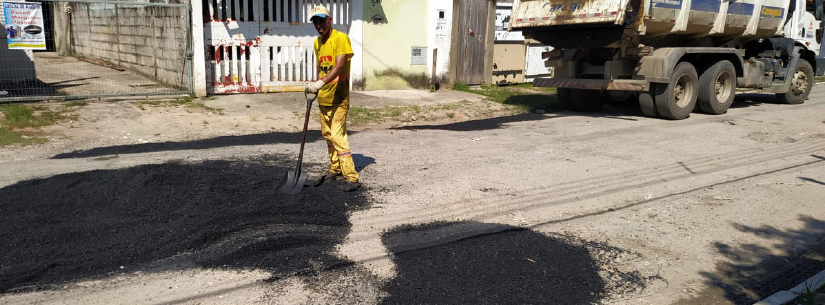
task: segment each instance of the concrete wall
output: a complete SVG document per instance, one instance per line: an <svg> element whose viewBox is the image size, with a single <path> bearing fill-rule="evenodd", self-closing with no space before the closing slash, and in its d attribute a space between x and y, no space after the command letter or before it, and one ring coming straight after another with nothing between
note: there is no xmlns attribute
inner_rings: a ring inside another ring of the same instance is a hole
<svg viewBox="0 0 825 305"><path fill-rule="evenodd" d="M71 31L70 38L71 50L74 54L106 60L118 65L166 84L180 88L187 88L189 83L185 55L187 40L187 21L184 8L132 6L118 5L117 10L113 4L99 4L71 3Z"/></svg>
<svg viewBox="0 0 825 305"><path fill-rule="evenodd" d="M426 87L426 76L428 72L427 57L431 61L430 34L432 12L430 8L430 1L388 0L384 0L379 3L365 2L363 6L363 77L365 90L388 89L404 89L423 79ZM422 47L427 48L423 64L411 64L412 47ZM379 77L375 74L388 71L398 71L400 75L387 75Z"/></svg>

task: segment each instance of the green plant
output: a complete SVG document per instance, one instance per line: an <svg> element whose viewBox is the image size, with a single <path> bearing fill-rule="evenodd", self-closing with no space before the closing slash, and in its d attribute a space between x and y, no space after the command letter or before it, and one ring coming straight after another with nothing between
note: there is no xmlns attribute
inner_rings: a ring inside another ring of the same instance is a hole
<svg viewBox="0 0 825 305"><path fill-rule="evenodd" d="M454 118L455 114L456 113L450 112L446 114L448 118L452 118L450 119Z"/></svg>
<svg viewBox="0 0 825 305"><path fill-rule="evenodd" d="M470 89L467 84L461 83L462 82L457 82L453 84L452 89L453 90L459 91L470 92Z"/></svg>
<svg viewBox="0 0 825 305"><path fill-rule="evenodd" d="M817 301L818 291L820 287L821 282L814 283L806 281L805 284L805 288L802 292L798 297L798 301L805 305L815 305Z"/></svg>
<svg viewBox="0 0 825 305"><path fill-rule="evenodd" d="M25 137L24 138L24 134L20 132L15 132L10 130L6 127L0 127L0 147L15 144L20 144L24 146L27 145L44 143L48 140L42 138L32 137L33 138Z"/></svg>
<svg viewBox="0 0 825 305"><path fill-rule="evenodd" d="M4 113L3 126L10 128L37 127L52 125L65 118L61 113L57 113L49 110L43 110L49 108L39 107L28 107L24 105L7 105L2 107L2 112ZM39 113L35 113L36 108Z"/></svg>

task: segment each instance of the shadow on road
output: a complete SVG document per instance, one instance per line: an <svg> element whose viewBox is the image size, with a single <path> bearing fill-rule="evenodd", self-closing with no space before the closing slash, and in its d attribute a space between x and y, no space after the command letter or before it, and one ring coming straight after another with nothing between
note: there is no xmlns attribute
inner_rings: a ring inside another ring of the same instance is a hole
<svg viewBox="0 0 825 305"><path fill-rule="evenodd" d="M538 121L549 119L553 117L534 114L519 114L521 115L516 115L484 119L459 122L440 125L425 125L411 126L395 127L391 129L404 130L435 130L458 131L471 131L488 130L506 128L506 124L519 122Z"/></svg>
<svg viewBox="0 0 825 305"><path fill-rule="evenodd" d="M154 152L186 150L199 150L235 146L250 146L282 143L299 144L301 140L301 132L290 133L284 132L271 132L271 133L231 136L224 136L207 139L181 142L168 142L121 145L95 148L58 154L52 157L52 159L87 158L123 154L132 154ZM319 131L309 131L307 135L307 141L308 143L324 139ZM350 136L359 133L355 131L349 131Z"/></svg>
<svg viewBox="0 0 825 305"><path fill-rule="evenodd" d="M91 84L88 81L96 79L99 77L88 77L86 78L82 78L58 82L48 83L38 80L15 83L0 82L0 91L6 91L6 94L0 96L0 98L27 97L30 96L50 96L61 95L60 90L63 89L86 85Z"/></svg>
<svg viewBox="0 0 825 305"><path fill-rule="evenodd" d="M586 304L596 303L606 293L606 285L599 273L600 267L585 247L561 238L554 238L526 229L504 225L469 222L450 222L398 228L383 235L382 240L391 253L397 270L397 276L383 287L389 296L383 300L384 304Z"/></svg>
<svg viewBox="0 0 825 305"><path fill-rule="evenodd" d="M347 213L368 206L362 192L344 193L331 186L309 187L296 195L285 195L275 190L279 177L291 166L292 158L284 156L264 156L253 160L184 163L174 162L112 170L94 170L20 182L0 189L0 263L0 292L25 291L125 272L150 269L173 270L187 266L245 269L253 268L273 272L273 278L350 265L349 261L333 256L335 247L343 241L351 228Z"/></svg>
<svg viewBox="0 0 825 305"><path fill-rule="evenodd" d="M773 241L775 245L770 248L755 244L730 245L718 242L713 245L719 253L725 256L727 260L718 263L715 272L701 272L708 288L698 293L696 298L681 300L678 304L701 304L724 301L736 304L752 304L777 292L792 288L825 268L825 221L800 214L799 219L805 224L802 229L784 231L772 226L752 227L734 223L735 228L741 232L753 234L759 237ZM783 254L777 254L776 250Z"/></svg>
<svg viewBox="0 0 825 305"><path fill-rule="evenodd" d="M734 101L730 107L731 108L738 108L757 107L763 104L780 104L777 99L775 94L757 93L745 93L743 94L737 94L734 99Z"/></svg>

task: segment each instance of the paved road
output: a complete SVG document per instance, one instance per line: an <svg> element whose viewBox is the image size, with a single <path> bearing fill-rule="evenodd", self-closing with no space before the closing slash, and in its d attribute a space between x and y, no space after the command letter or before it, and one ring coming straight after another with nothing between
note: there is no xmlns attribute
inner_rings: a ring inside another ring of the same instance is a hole
<svg viewBox="0 0 825 305"><path fill-rule="evenodd" d="M780 105L762 96L743 96L726 115L693 114L688 120L668 121L643 117L636 108L609 108L592 115L568 112L496 118L489 120L355 132L350 137L366 190L352 202L343 202L344 229L324 243L325 259L281 266L259 253L270 248L242 247L259 244L249 235L265 239L284 231L253 226L241 231L225 232L195 249L180 249L184 256L152 256L129 272L77 277L45 291L5 294L0 301L87 303L93 301L152 303L367 303L435 300L447 302L499 303L507 300L568 303L649 304L748 303L770 294L759 281L767 277L782 282L782 261L792 261L825 235L825 169L825 88L817 87L804 105ZM100 169L125 169L144 173L147 165L179 160L201 166L206 159L258 164L261 156L275 163L275 173L289 166L295 143L284 143L285 134L129 145L81 153L58 145L48 157L2 161L4 190L18 181ZM231 262L223 247L227 244L247 249L233 256L245 263L218 268L206 262ZM323 155L310 153L306 160L310 171L322 171ZM308 188L297 202L333 190ZM308 148L322 150L322 143L315 137Z"/></svg>

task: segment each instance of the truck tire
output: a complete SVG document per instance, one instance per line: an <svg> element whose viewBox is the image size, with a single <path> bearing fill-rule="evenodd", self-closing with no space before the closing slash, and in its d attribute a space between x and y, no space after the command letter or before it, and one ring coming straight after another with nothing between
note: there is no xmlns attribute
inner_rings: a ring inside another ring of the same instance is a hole
<svg viewBox="0 0 825 305"><path fill-rule="evenodd" d="M672 73L669 84L654 85L655 93L654 100L659 114L662 118L677 120L688 118L695 107L699 88L697 73L693 65L687 62L682 62L675 67Z"/></svg>
<svg viewBox="0 0 825 305"><path fill-rule="evenodd" d="M653 92L655 92L657 86L663 86L663 84L650 83L650 88L646 91L639 92L639 102L640 108L644 115L650 117L656 118L660 117L654 101Z"/></svg>
<svg viewBox="0 0 825 305"><path fill-rule="evenodd" d="M583 112L596 112L600 110L604 107L605 103L605 97L602 96L600 91L592 90L576 89L572 89L571 92L572 98L574 102L573 107L577 110Z"/></svg>
<svg viewBox="0 0 825 305"><path fill-rule="evenodd" d="M573 102L571 92L572 89L564 88L557 88L557 98L561 107L566 110L575 110L573 106Z"/></svg>
<svg viewBox="0 0 825 305"><path fill-rule="evenodd" d="M736 73L733 64L727 60L723 60L714 64L699 76L699 90L697 100L698 106L703 112L716 115L725 113L733 102L735 96L736 84Z"/></svg>
<svg viewBox="0 0 825 305"><path fill-rule="evenodd" d="M793 75L791 86L788 92L784 94L776 94L778 101L785 104L802 104L806 100L807 100L813 85L814 75L812 67L808 61L800 59L796 70Z"/></svg>

